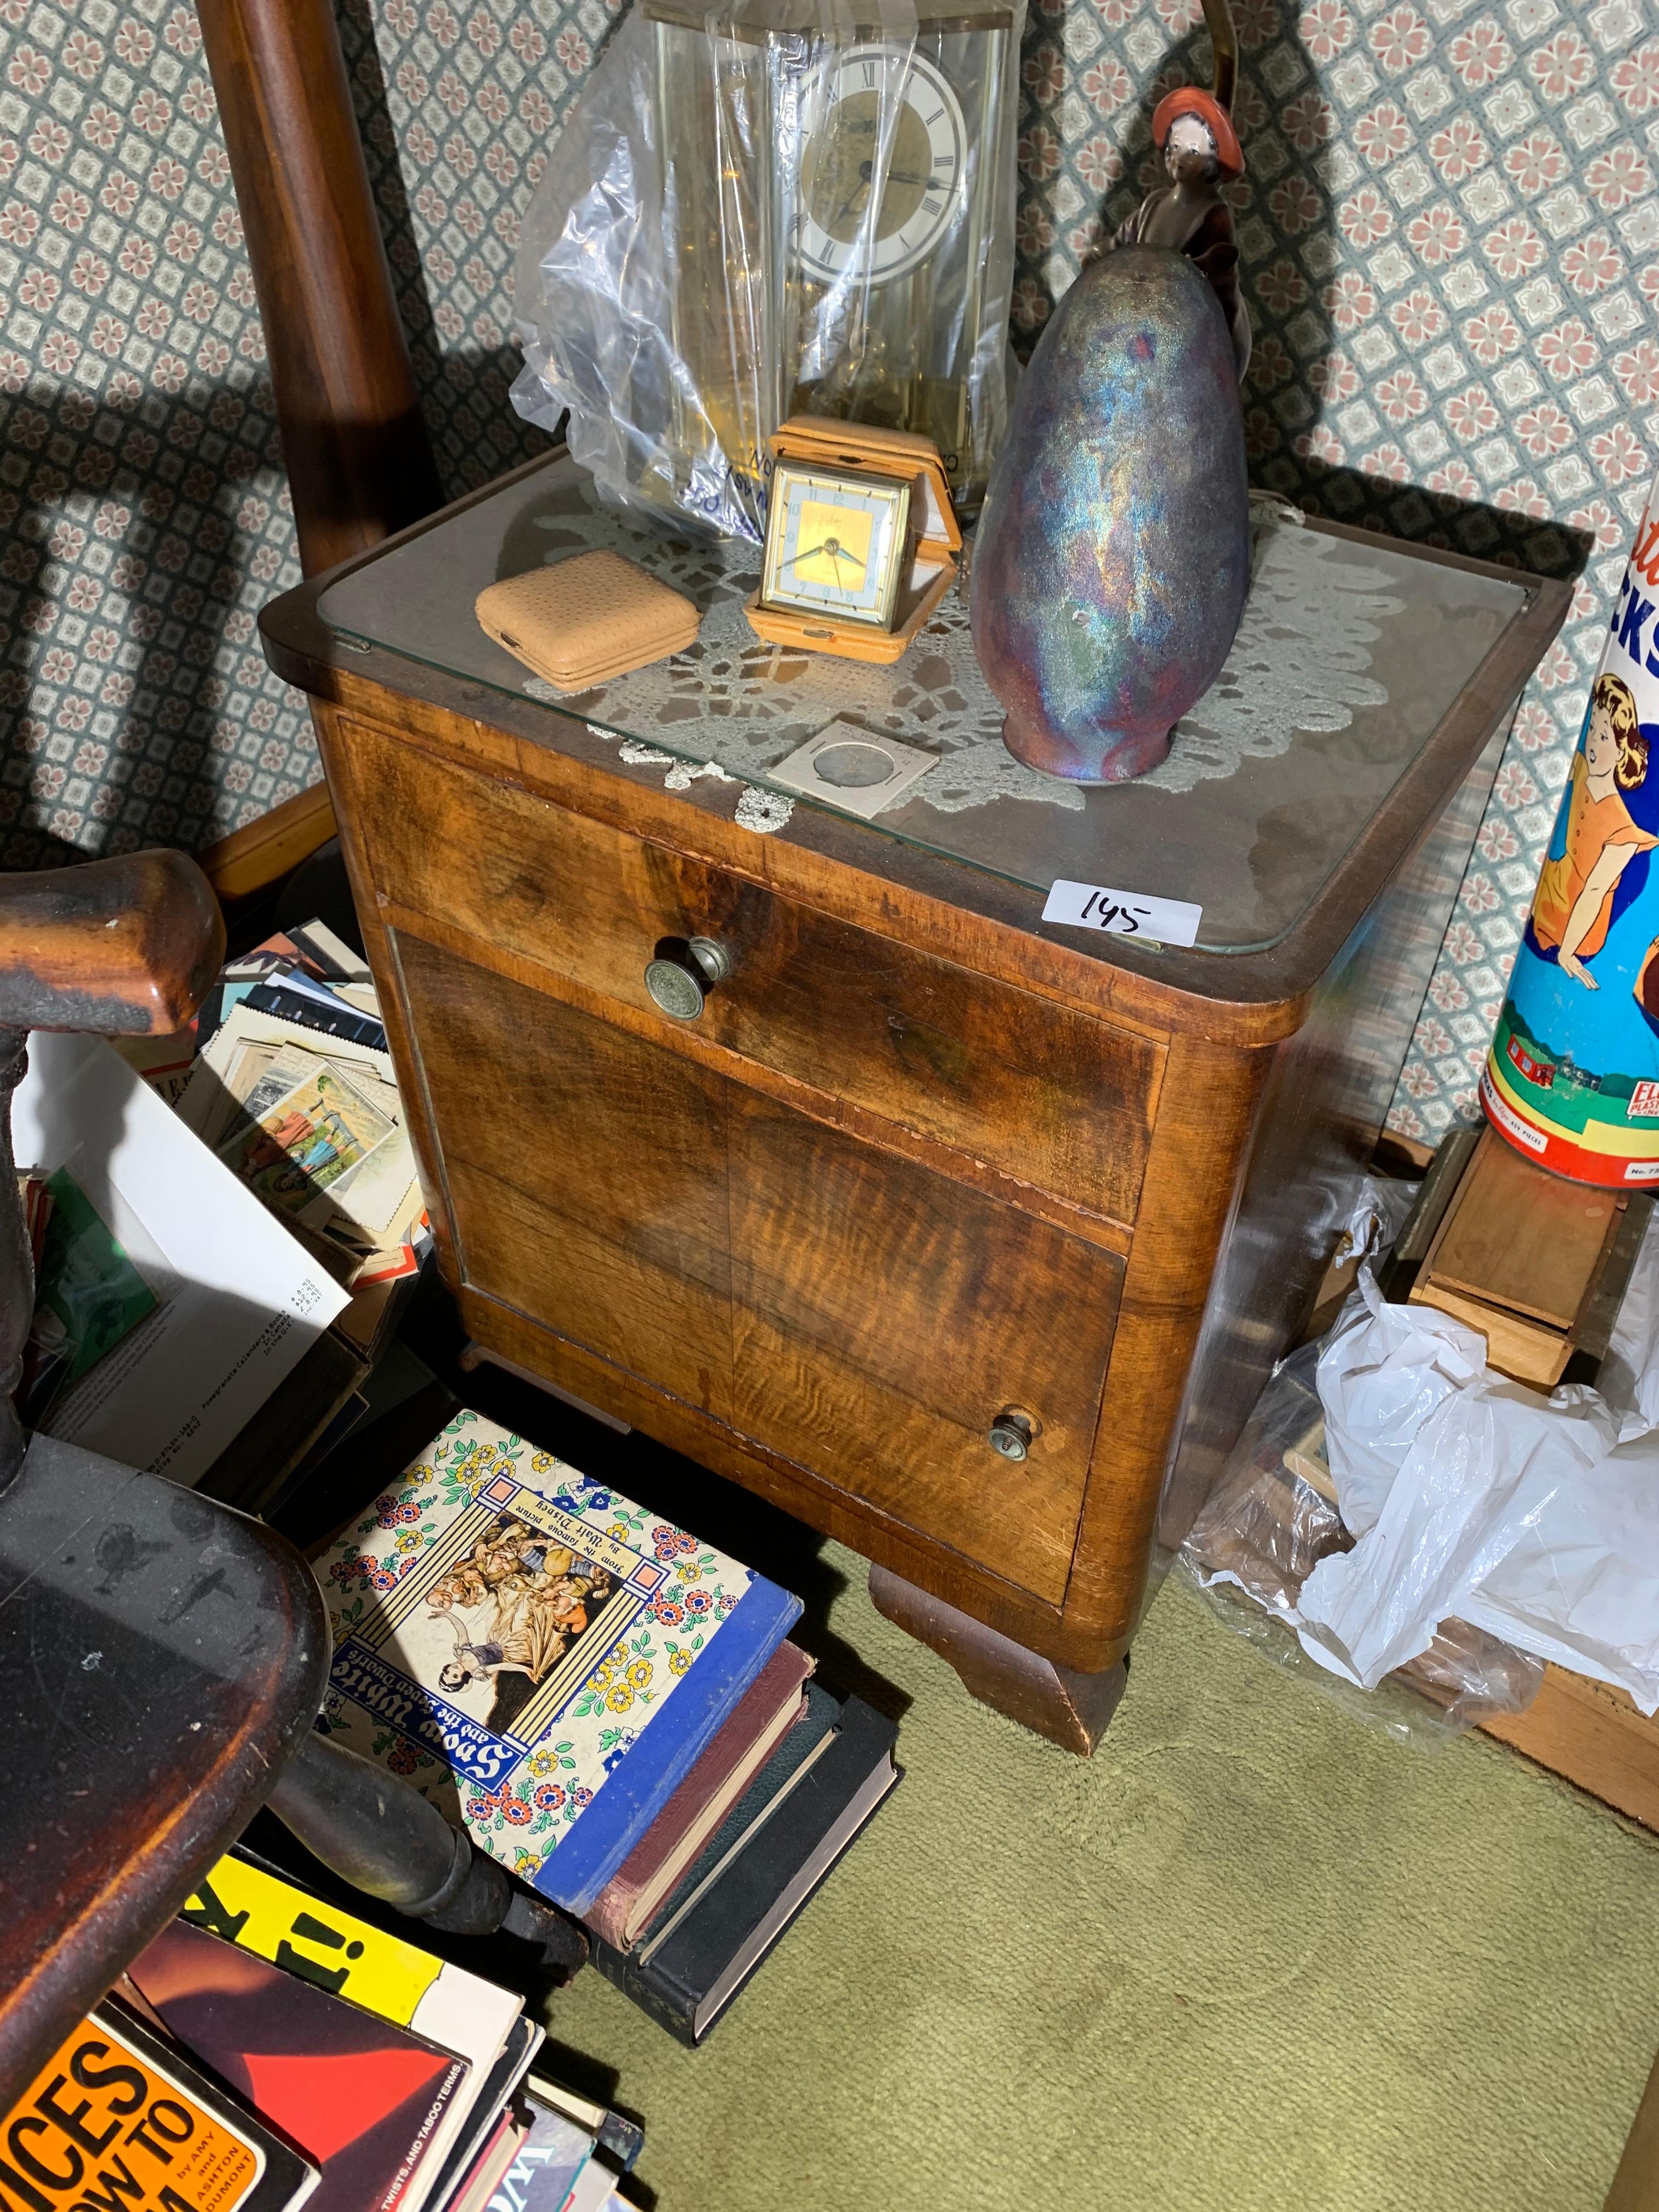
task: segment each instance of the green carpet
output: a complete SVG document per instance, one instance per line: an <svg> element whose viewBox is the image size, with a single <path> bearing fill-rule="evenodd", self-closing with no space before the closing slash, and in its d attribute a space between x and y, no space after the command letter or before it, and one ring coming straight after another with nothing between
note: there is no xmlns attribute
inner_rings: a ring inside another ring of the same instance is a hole
<svg viewBox="0 0 1659 2212"><path fill-rule="evenodd" d="M550 2003L551 2063L581 2054L647 2125L639 2175L664 2212L1598 2212L1659 2041L1659 1844L1479 1736L1425 1755L1382 1740L1224 1632L1182 1585L1167 1585L1137 1641L1127 1698L1093 1762L1069 1759L969 1701L946 1666L874 1613L854 1555L827 1546L828 1632L909 1704L899 1735L906 1780L699 2052L686 2052L591 1971Z"/></svg>

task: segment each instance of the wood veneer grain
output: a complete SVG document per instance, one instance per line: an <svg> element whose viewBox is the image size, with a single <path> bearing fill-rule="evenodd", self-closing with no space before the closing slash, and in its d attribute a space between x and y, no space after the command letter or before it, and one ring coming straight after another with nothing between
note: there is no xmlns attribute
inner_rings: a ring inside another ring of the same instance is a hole
<svg viewBox="0 0 1659 2212"><path fill-rule="evenodd" d="M526 1310L568 1340L805 1466L1050 1601L1063 1595L1122 1268L1115 1255L761 1099L595 1020L399 933L392 939L441 1146L454 1260L466 1284ZM1010 1467L989 1444L991 1422L1010 1405L1032 1413L1038 1431L1027 1462ZM988 1522L992 1498L1008 1509Z"/></svg>
<svg viewBox="0 0 1659 2212"><path fill-rule="evenodd" d="M1133 1222L1156 1102L1163 1054L1150 1042L791 902L755 882L469 771L441 766L359 722L344 727L356 777L376 793L376 882L382 901L438 919L491 947L519 954L644 1017L673 1049L684 1037L718 1047L1030 1182L1107 1218ZM713 937L726 950L733 967L692 1029L662 1018L644 987L644 969L661 938Z"/></svg>
<svg viewBox="0 0 1659 2212"><path fill-rule="evenodd" d="M462 1318L475 1340L532 1376L541 1376L579 1400L607 1411L716 1473L726 1476L912 1582L951 1595L947 1600L1036 1650L1063 1656L1065 1633L1060 1612L938 1538L923 1537L873 1501L837 1486L822 1470L799 1466L770 1446L737 1437L731 1429L641 1377L605 1361L509 1304L463 1284L458 1293Z"/></svg>
<svg viewBox="0 0 1659 2212"><path fill-rule="evenodd" d="M805 1116L843 1131L877 1150L915 1160L952 1180L962 1181L1123 1256L1132 1243L1132 1229L1055 1194L1030 1180L904 1127L832 1092L818 1090L761 1062L744 1059L702 1035L701 1024L672 1022L653 1006L647 1011L605 996L528 957L384 899L377 916L386 937L412 937L452 953L458 958L593 1016L622 1031L742 1084Z"/></svg>
<svg viewBox="0 0 1659 2212"><path fill-rule="evenodd" d="M1256 1111L1273 1063L1270 1054L1230 1052L1179 1037L1172 1042L1161 1112L1150 1156L1141 1214L1128 1264L1106 1382L1066 1612L1075 1653L1064 1662L1086 1671L1111 1666L1127 1647L1144 1595L1163 1481L1178 1443L1194 1358L1212 1289L1218 1255L1248 1162Z"/></svg>
<svg viewBox="0 0 1659 2212"><path fill-rule="evenodd" d="M1054 1603L1063 1598L1122 1268L1117 1259L1030 1218L757 1101L734 1100L730 1130L735 1427L830 1478ZM1039 1431L1024 1463L1001 1460L988 1441L992 1421L1010 1406L1033 1414Z"/></svg>
<svg viewBox="0 0 1659 2212"><path fill-rule="evenodd" d="M1128 941L1041 924L1042 893L885 838L872 848L863 825L800 807L783 832L763 836L735 823L732 793L696 783L684 794L663 788L661 771L619 762L616 744L578 721L562 721L557 747L545 741L546 708L474 685L464 686L374 650L356 668L325 667L277 650L266 635L267 654L291 681L307 680L321 744L336 753L331 776L344 784L360 729L369 728L440 763L465 765L544 800L752 878L816 911L896 936L907 945L1162 1042L1173 1026L1241 1046L1269 1042L1295 1031L1305 1012L1307 986L1284 991L1255 955L1225 960L1221 995L1194 990L1186 956L1120 951ZM442 705L422 695L428 676L462 705ZM361 672L379 667L400 684L397 690ZM364 804L374 806L374 782L363 780Z"/></svg>
<svg viewBox="0 0 1659 2212"><path fill-rule="evenodd" d="M719 1416L730 1409L732 1368L724 1087L714 1078L580 1014L402 935L395 944L444 1155L455 1254L465 1279L540 1315L601 1356L649 1372L678 1395Z"/></svg>

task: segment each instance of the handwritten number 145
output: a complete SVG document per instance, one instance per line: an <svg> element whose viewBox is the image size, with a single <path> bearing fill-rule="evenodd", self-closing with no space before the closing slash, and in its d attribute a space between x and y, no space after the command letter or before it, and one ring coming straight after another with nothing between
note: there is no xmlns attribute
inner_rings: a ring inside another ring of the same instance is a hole
<svg viewBox="0 0 1659 2212"><path fill-rule="evenodd" d="M1121 933L1139 933L1143 921L1151 919L1151 908L1113 900L1099 890L1094 890L1084 903L1079 915L1079 921L1109 931L1115 931Z"/></svg>

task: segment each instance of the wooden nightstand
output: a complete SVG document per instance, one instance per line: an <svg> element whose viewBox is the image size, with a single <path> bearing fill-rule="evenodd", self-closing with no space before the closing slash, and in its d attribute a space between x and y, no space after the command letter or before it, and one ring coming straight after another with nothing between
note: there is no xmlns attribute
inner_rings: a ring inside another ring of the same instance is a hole
<svg viewBox="0 0 1659 2212"><path fill-rule="evenodd" d="M1160 1545L1178 1539L1273 1364L1302 1325L1390 1097L1520 690L1565 613L1568 586L1319 524L1271 531L1235 659L1162 776L1109 791L1050 785L1006 759L955 594L895 670L865 669L760 645L742 625L746 551L668 545L597 509L568 459L522 471L270 607L261 623L272 665L309 692L447 1279L483 1352L658 1437L861 1550L879 1606L948 1655L975 1694L1083 1751L1109 1718ZM556 708L472 619L481 587L592 543L653 564L707 611L697 647ZM787 821L769 769L835 716L945 753L920 785L871 823L800 799ZM1164 949L1040 919L1057 878L1201 904L1195 947Z"/></svg>

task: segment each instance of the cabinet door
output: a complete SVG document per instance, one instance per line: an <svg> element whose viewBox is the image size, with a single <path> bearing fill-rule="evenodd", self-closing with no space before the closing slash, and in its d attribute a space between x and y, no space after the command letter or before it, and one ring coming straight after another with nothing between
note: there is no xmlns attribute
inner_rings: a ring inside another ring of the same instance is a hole
<svg viewBox="0 0 1659 2212"><path fill-rule="evenodd" d="M965 1187L744 1093L729 1112L733 1318L733 1419L738 1428L835 1484L1054 1603L1064 1596L1119 1297L1123 1265L1115 1255ZM1003 1460L988 1442L993 1419L1010 1406L1035 1415L1040 1431L1024 1462Z"/></svg>
<svg viewBox="0 0 1659 2212"><path fill-rule="evenodd" d="M392 935L447 1191L461 1273L468 1283L647 1381L723 1419L730 1419L731 1335L726 1171L726 1085L673 1055L404 933Z"/></svg>
<svg viewBox="0 0 1659 2212"><path fill-rule="evenodd" d="M460 1268L466 1282L655 1387L702 1408L742 1437L1053 1603L1064 1596L1121 1285L1117 1256L944 1176L851 1139L556 1001L402 933L392 935L447 1190ZM1038 1433L1024 1462L1003 1460L988 1441L992 1421L1008 1407L1034 1416Z"/></svg>

